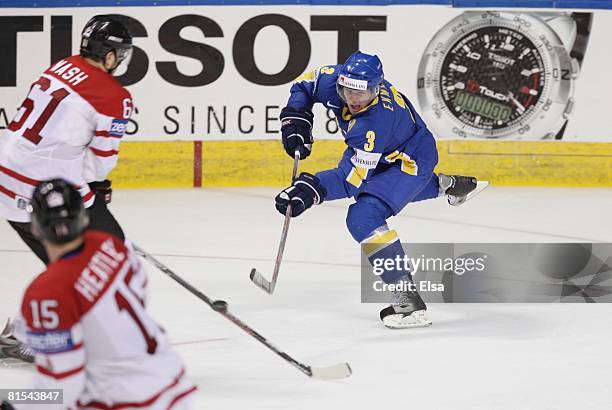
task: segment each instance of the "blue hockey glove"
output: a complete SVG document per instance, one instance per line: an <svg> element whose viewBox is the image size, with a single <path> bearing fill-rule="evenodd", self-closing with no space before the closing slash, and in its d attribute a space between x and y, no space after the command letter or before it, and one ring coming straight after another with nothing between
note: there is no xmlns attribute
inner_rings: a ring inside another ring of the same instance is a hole
<svg viewBox="0 0 612 410"><path fill-rule="evenodd" d="M311 174L302 172L294 181L292 186L286 188L275 197L276 208L281 214L285 215L289 204L291 204L291 216L294 217L298 216L306 210L314 205L322 203L326 194L325 188L321 186L318 178Z"/></svg>
<svg viewBox="0 0 612 410"><path fill-rule="evenodd" d="M284 107L280 114L282 140L284 148L290 157L294 157L296 149L300 152L300 159L304 159L310 155L312 148L313 140L312 131L314 116L312 112L306 108L298 111L290 107Z"/></svg>

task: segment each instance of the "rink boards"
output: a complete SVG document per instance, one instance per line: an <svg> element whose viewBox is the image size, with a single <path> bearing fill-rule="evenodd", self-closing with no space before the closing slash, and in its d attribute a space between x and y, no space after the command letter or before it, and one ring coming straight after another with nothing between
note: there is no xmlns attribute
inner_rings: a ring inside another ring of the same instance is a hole
<svg viewBox="0 0 612 410"><path fill-rule="evenodd" d="M291 174L291 160L285 153L280 142L275 140L251 140L247 141L202 141L122 142L119 164L110 176L117 187L134 188L207 186L212 187L249 186L285 186ZM438 171L465 174L492 181L496 185L518 186L522 185L537 186L612 187L612 143L568 142L490 141L442 140L437 142L440 158ZM334 167L346 146L342 141L332 140L315 141L312 155L300 164L302 171L315 172Z"/></svg>

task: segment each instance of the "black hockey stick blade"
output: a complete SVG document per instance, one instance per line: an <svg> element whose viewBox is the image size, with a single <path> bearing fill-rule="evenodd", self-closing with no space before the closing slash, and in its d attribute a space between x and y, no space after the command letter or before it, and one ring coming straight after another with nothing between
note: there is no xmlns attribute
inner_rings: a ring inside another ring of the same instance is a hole
<svg viewBox="0 0 612 410"><path fill-rule="evenodd" d="M271 282L266 279L256 268L253 268L250 273L250 278L253 283L263 290L269 294L272 294L274 288Z"/></svg>
<svg viewBox="0 0 612 410"><path fill-rule="evenodd" d="M352 375L352 371L350 365L347 363L340 363L335 365L323 367L310 367L311 377L316 379L323 380L334 380L346 378Z"/></svg>

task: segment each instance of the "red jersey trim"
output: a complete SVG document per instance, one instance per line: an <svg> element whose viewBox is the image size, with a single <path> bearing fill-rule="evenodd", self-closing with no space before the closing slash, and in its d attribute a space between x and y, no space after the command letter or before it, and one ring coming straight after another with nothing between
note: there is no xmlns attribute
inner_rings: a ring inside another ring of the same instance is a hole
<svg viewBox="0 0 612 410"><path fill-rule="evenodd" d="M81 366L81 367L64 372L58 373L51 372L51 371L43 367L37 365L36 368L38 372L52 378L59 380L69 377L80 372L84 371L85 367L86 366Z"/></svg>
<svg viewBox="0 0 612 410"><path fill-rule="evenodd" d="M8 189L1 185L0 186L0 193L1 193L11 198L11 199L15 199L16 198L16 194L12 191Z"/></svg>
<svg viewBox="0 0 612 410"><path fill-rule="evenodd" d="M23 175L16 172L0 165L0 171L9 176L22 182L33 186L37 186L41 181L36 180Z"/></svg>
<svg viewBox="0 0 612 410"><path fill-rule="evenodd" d="M35 187L42 182L28 177L18 173L5 167L0 165L0 172L1 172L19 181ZM14 199L16 197L16 193L4 187L0 186L0 191L6 195ZM82 198L83 202L87 202L92 198L94 194L90 191ZM81 189L81 187L77 185L74 185L75 189Z"/></svg>
<svg viewBox="0 0 612 410"><path fill-rule="evenodd" d="M82 202L86 203L87 202L94 196L94 193L91 191L90 191L82 198Z"/></svg>
<svg viewBox="0 0 612 410"><path fill-rule="evenodd" d="M0 186L0 193L1 193L11 198L11 199L15 199L17 196L17 194L11 190L1 185ZM82 198L82 202L85 204L93 198L94 194L91 190Z"/></svg>
<svg viewBox="0 0 612 410"><path fill-rule="evenodd" d="M133 407L138 408L147 407L152 405L156 401L160 398L160 396L177 385L185 373L185 369L183 367L180 372L172 382L172 383L164 388L159 392L155 395L144 401L138 402L133 402L117 403L110 407L100 402L93 401L86 404L78 403L79 407L91 408L103 410L116 410Z"/></svg>
<svg viewBox="0 0 612 410"><path fill-rule="evenodd" d="M114 150L101 150L91 147L90 146L90 150L97 156L102 157L108 157L113 156L118 154L118 151Z"/></svg>
<svg viewBox="0 0 612 410"><path fill-rule="evenodd" d="M193 386L193 387L182 393L181 393L174 398L171 402L167 410L171 410L177 402L184 398L185 397L197 391L197 387Z"/></svg>
<svg viewBox="0 0 612 410"><path fill-rule="evenodd" d="M96 136L94 137L111 138L120 139L123 137L121 136L116 135L112 135L106 130L96 130L94 135Z"/></svg>

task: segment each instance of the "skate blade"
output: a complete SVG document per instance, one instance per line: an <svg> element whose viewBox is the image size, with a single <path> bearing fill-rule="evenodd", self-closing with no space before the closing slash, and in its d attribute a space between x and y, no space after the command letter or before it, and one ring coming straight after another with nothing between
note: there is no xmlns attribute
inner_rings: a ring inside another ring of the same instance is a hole
<svg viewBox="0 0 612 410"><path fill-rule="evenodd" d="M458 206L468 201L488 187L490 185L489 181L477 181L477 185L476 188L465 196L460 198L449 195L448 200L450 205L454 206Z"/></svg>
<svg viewBox="0 0 612 410"><path fill-rule="evenodd" d="M5 368L30 368L34 366L34 363L26 362L16 358L8 357L0 357L0 367Z"/></svg>
<svg viewBox="0 0 612 410"><path fill-rule="evenodd" d="M384 326L391 329L401 329L412 328L427 327L432 325L432 321L426 317L423 313L418 312L414 312L411 316L404 316L401 314L395 314L384 317L382 321Z"/></svg>

